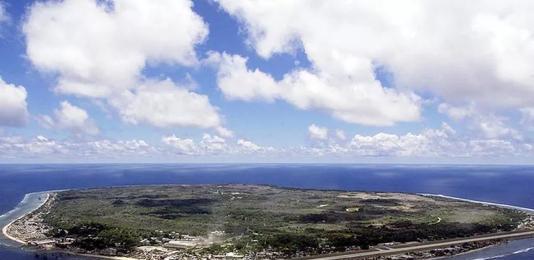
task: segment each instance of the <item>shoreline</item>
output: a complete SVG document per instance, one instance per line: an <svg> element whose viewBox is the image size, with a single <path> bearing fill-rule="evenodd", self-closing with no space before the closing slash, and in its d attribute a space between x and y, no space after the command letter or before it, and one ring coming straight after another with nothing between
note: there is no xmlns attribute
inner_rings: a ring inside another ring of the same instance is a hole
<svg viewBox="0 0 534 260"><path fill-rule="evenodd" d="M55 192L53 191L42 191L44 192L39 192L29 193L25 194L24 198L17 205L17 207L12 210L6 213L7 214L11 213L12 212L17 209L18 206L26 200L30 195L35 194L46 194L46 199L39 204L34 208L28 212L16 218L8 223L2 227L2 235L10 240L15 242L21 245L26 245L27 241L17 238L9 234L8 230L11 225L17 221L21 220L22 219L35 212L45 205L49 200L51 196L51 194Z"/></svg>
<svg viewBox="0 0 534 260"><path fill-rule="evenodd" d="M53 194L65 190L52 190L48 191L26 193L24 197L15 208L7 212L2 216L10 214L20 208L20 205L24 203L30 195L37 194L41 195L46 194L46 198L43 200L39 196L40 203L36 205L30 210L22 215L10 221L2 227L2 235L9 240L15 242L20 246L28 245L28 242L13 236L9 234L8 230L12 224L36 212L49 202ZM534 209L505 204L481 201L474 200L439 194L419 193L412 193L414 194L427 197L437 197L473 203L490 206L500 207L502 208L519 210L530 214L534 214ZM91 254L78 253L66 250L53 250L50 252L60 252L68 255L89 257L94 258L101 259L124 260L138 260L140 259L126 256L110 256ZM461 255L483 250L496 245L490 245L488 246L464 252L456 255ZM522 238L507 238L502 241L508 241ZM46 252L46 250L36 248L35 251L40 252ZM440 258L431 258L434 259L442 259Z"/></svg>
<svg viewBox="0 0 534 260"><path fill-rule="evenodd" d="M496 243L498 244L494 244L479 248L463 252L462 252L458 254L452 256L455 257L469 254L470 253L474 253L495 247L500 244ZM442 257L431 258L427 260L441 260L450 258L450 256L440 256ZM507 241L509 241L508 239Z"/></svg>
<svg viewBox="0 0 534 260"><path fill-rule="evenodd" d="M9 234L8 230L12 224L36 212L49 202L52 196L51 195L58 192L64 191L66 190L49 190L51 191L34 192L25 194L24 198L16 205L18 206L4 214L8 214L17 209L17 207L27 199L29 195L36 194L46 194L46 199L45 199L35 207L31 210L20 216L11 221L2 227L2 235L6 238L12 241L17 243L21 247L29 244L28 242L13 236ZM65 250L51 250L54 252L64 253L68 255L89 257L94 258L102 259L119 260L138 260L140 259L128 257L112 256L99 255L78 253ZM38 249L34 249L35 251L40 252L46 252L46 250Z"/></svg>
<svg viewBox="0 0 534 260"><path fill-rule="evenodd" d="M415 193L418 195L429 197L437 197L456 200L461 201L474 203L483 205L500 207L502 208L519 210L527 213L534 214L534 209L518 206L507 204L498 203L482 201L463 198L445 195L441 194L423 193Z"/></svg>

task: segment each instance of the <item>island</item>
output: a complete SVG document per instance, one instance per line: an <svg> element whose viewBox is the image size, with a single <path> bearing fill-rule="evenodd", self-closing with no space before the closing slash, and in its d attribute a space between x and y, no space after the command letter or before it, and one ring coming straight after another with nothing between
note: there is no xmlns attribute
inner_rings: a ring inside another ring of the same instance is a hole
<svg viewBox="0 0 534 260"><path fill-rule="evenodd" d="M421 259L456 254L492 245L508 239L534 235L532 214L523 210L432 195L389 192L366 192L285 188L265 185L228 184L224 185L161 185L116 187L49 192L46 201L36 210L11 223L4 228L4 233L26 245L44 250L60 250L67 253L99 256L104 258L117 259L277 259L283 258L318 259L343 259L347 258L368 259Z"/></svg>

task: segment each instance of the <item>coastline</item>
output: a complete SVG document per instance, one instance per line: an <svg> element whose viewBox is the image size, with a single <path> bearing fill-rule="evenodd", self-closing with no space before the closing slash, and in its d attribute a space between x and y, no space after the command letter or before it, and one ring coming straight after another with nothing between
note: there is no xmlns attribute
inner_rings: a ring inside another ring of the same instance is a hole
<svg viewBox="0 0 534 260"><path fill-rule="evenodd" d="M65 190L52 190L50 191L46 191L29 193L28 192L15 208L5 214L5 215L13 213L17 209L32 195L40 195L45 194L47 197L29 211L24 213L23 215L17 217L6 224L2 228L2 235L6 238L12 241L17 243L18 246L23 246L28 245L28 241L25 241L12 235L8 232L9 228L16 222L27 217L41 209L45 205L49 202L53 194ZM65 250L56 250L59 252L74 256L74 255L94 258L116 260L140 260L136 258L115 256L109 256L89 254L78 253L72 252ZM42 250L36 249L36 251L44 251Z"/></svg>
<svg viewBox="0 0 534 260"><path fill-rule="evenodd" d="M28 245L28 241L18 238L9 234L9 228L14 223L40 210L45 205L50 202L53 194L63 190L56 190L54 191L47 191L30 193L26 194L17 207L3 215L2 216L9 214L19 209L20 205L24 203L30 195L38 195L42 196L44 194L46 198L39 197L40 203L33 205L32 209L17 217L2 227L2 235L6 238L17 243L19 246ZM503 208L519 210L530 214L534 214L534 209L525 208L511 205L488 202L474 200L461 198L439 194L413 193L421 196L438 197L474 203L499 207ZM138 260L140 259L127 256L112 256L78 253L66 250L53 250L53 252L60 252L68 255L89 257L101 259L124 260ZM488 246L471 250L456 254L453 256L458 256L486 249L496 245L490 245ZM520 238L505 238L503 241L515 240ZM38 251L46 252L48 250L36 249ZM431 259L444 259L439 257Z"/></svg>
<svg viewBox="0 0 534 260"><path fill-rule="evenodd" d="M527 213L534 214L534 209L523 207L513 205L498 203L481 201L451 196L441 194L421 193L417 193L418 195L430 197L437 197L456 200L461 201L474 203L483 205L494 206L509 209L513 209L522 211Z"/></svg>
<svg viewBox="0 0 534 260"><path fill-rule="evenodd" d="M2 234L7 238L20 244L25 245L27 244L27 241L22 240L13 236L9 234L8 230L11 225L17 221L22 219L31 214L35 212L45 205L49 201L51 196L50 197L51 192L46 192L46 198L43 203L42 203L37 207L33 210L13 220L3 227L2 228Z"/></svg>
<svg viewBox="0 0 534 260"><path fill-rule="evenodd" d="M49 201L51 194L56 191L42 191L44 192L39 192L27 193L21 201L15 208L1 216L4 217L9 217L9 214L16 214L16 210L24 210L25 202L32 199L32 195L38 195L41 202L32 207L23 214L10 221L2 227L2 235L6 238L12 241L17 243L19 245L25 245L28 243L21 239L15 237L9 234L8 230L13 223L24 218L40 209L44 205ZM45 200L40 199L42 194L47 195Z"/></svg>
<svg viewBox="0 0 534 260"><path fill-rule="evenodd" d="M453 255L453 257L457 257L481 251L497 246L499 244L493 244L487 246L475 249L463 252L462 252L458 254ZM451 257L449 256L443 256L441 257L431 258L427 260L438 260L447 259Z"/></svg>

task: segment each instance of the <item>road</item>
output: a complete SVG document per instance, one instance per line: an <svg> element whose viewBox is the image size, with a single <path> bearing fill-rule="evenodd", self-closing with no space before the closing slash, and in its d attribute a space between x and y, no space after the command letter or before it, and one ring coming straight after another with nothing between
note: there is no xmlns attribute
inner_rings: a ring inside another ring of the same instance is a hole
<svg viewBox="0 0 534 260"><path fill-rule="evenodd" d="M368 251L328 256L322 256L307 258L308 259L330 260L347 259L355 259L369 257L373 257L391 255L400 254L415 251L420 251L432 249L437 248L441 248L459 244L484 241L498 239L514 239L518 238L534 236L534 230L531 231L517 232L482 236L463 239L459 239L440 242L433 242L408 246L392 248L388 250L374 251Z"/></svg>

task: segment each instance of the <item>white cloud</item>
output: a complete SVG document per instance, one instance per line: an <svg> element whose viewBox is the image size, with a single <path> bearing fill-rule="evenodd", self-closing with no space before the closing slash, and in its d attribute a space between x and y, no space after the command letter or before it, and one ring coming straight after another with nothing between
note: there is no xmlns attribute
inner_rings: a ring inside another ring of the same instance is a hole
<svg viewBox="0 0 534 260"><path fill-rule="evenodd" d="M0 76L0 126L22 126L26 124L28 116L27 104L26 100L27 94L26 89L22 86L18 86L4 82Z"/></svg>
<svg viewBox="0 0 534 260"><path fill-rule="evenodd" d="M92 141L85 143L69 143L69 145L73 147L70 149L80 149L82 154L93 157L101 157L108 158L119 157L127 155L146 155L157 156L158 154L156 149L150 145L145 141L140 139L112 141L112 140L103 139L103 140Z"/></svg>
<svg viewBox="0 0 534 260"><path fill-rule="evenodd" d="M328 137L328 130L327 128L318 126L314 124L313 124L308 127L308 132L309 136L311 139L322 140L326 140Z"/></svg>
<svg viewBox="0 0 534 260"><path fill-rule="evenodd" d="M165 136L162 139L162 143L168 148L170 148L166 150L171 153L180 155L199 156L203 156L216 154L220 154L227 150L226 140L224 138L217 136L213 136L209 134L204 134L200 142L198 142L190 138L180 138L175 135Z"/></svg>
<svg viewBox="0 0 534 260"><path fill-rule="evenodd" d="M259 145L258 145L250 141L244 139L241 139L237 140L237 145L238 145L243 148L243 149L247 151L256 152L262 149L261 148Z"/></svg>
<svg viewBox="0 0 534 260"><path fill-rule="evenodd" d="M218 114L216 108L211 105L207 96L197 94L186 89L175 85L172 81L167 79L162 81L148 81L132 92L125 92L120 96L112 98L110 103L117 109L124 121L135 124L146 123L159 127L169 127L186 126L221 129L221 119Z"/></svg>
<svg viewBox="0 0 534 260"><path fill-rule="evenodd" d="M243 139L238 139L236 143L238 147L234 148L236 153L242 153L249 154L253 153L264 154L268 154L272 155L276 153L278 151L273 147L269 147L271 146L265 147L257 144L251 141Z"/></svg>
<svg viewBox="0 0 534 260"><path fill-rule="evenodd" d="M260 1L218 0L223 9L240 20L248 34L248 41L261 57L269 58L278 53L291 53L301 48L312 63L312 70L292 72L293 84L306 83L305 89L324 90L311 93L324 96L321 101L340 92L362 107L346 110L342 119L360 123L381 124L416 120L418 115L417 103L404 94L385 88L376 82L373 70L380 65L393 74L395 86L399 88L432 93L451 103L474 102L497 108L520 108L534 105L534 85L532 69L534 65L534 6L529 0L506 1L473 0L467 6L464 1L448 0L429 1L421 0L409 1L350 1L333 5L330 1L313 1L299 0L282 3L274 1ZM371 114L380 121L374 122L367 118L361 118L361 114ZM343 104L343 98L335 98ZM382 109L388 106L391 110Z"/></svg>
<svg viewBox="0 0 534 260"><path fill-rule="evenodd" d="M172 135L162 137L160 145L153 145L141 139L119 140L102 139L87 141L80 139L74 139L56 140L39 135L28 139L18 136L0 136L0 160L13 158L20 159L47 159L72 161L122 159L140 158L142 160L173 160L179 156L185 158L210 158L249 155L276 156L279 152L272 147L266 147L258 145L251 141L244 139L239 139L233 143L217 135L204 134L200 139L183 138Z"/></svg>
<svg viewBox="0 0 534 260"><path fill-rule="evenodd" d="M199 144L199 145L203 152L210 154L219 153L221 153L227 150L227 144L225 139L221 137L216 135L204 134Z"/></svg>
<svg viewBox="0 0 534 260"><path fill-rule="evenodd" d="M2 148L0 152L0 156L4 157L8 157L12 156L16 158L29 157L34 157L51 154L63 154L67 152L65 146L53 140L51 140L43 136L37 136L29 140L24 139L20 137L0 137L0 147Z"/></svg>
<svg viewBox="0 0 534 260"><path fill-rule="evenodd" d="M357 135L351 140L350 147L352 153L365 156L396 157L407 157L448 158L463 157L467 158L482 157L486 157L490 158L495 157L524 156L532 151L529 150L530 145L514 139L499 139L495 138L475 139L470 139L464 136L458 135L455 130L445 123L438 129L427 129L418 134L408 133L404 135L400 135L381 133L370 136Z"/></svg>
<svg viewBox="0 0 534 260"><path fill-rule="evenodd" d="M54 90L60 93L76 95L105 101L114 108L125 122L136 124L141 123L163 128L170 127L189 127L212 128L222 135L231 135L231 131L223 127L217 109L211 105L206 95L197 94L191 90L195 84L190 77L186 77L182 87L168 79L164 80L151 79L144 76L142 71L149 65L168 64L192 67L199 65L194 48L206 39L209 29L202 19L192 9L193 2L189 0L162 0L157 2L140 0L117 0L107 1L85 0L56 1L38 2L32 5L23 27L26 38L28 59L42 72L51 72L58 75L58 82Z"/></svg>
<svg viewBox="0 0 534 260"><path fill-rule="evenodd" d="M471 153L477 156L494 157L502 157L514 155L518 155L522 153L520 147L516 147L513 143L507 140L490 139L488 140L473 140L469 141L469 146Z"/></svg>
<svg viewBox="0 0 534 260"><path fill-rule="evenodd" d="M0 136L0 160L21 159L28 159L32 160L41 159L60 161L107 160L131 160L136 157L141 161L173 161L180 158L189 159L201 158L205 160L211 158L243 159L244 154L247 159L262 158L282 158L286 161L308 159L329 159L336 158L348 161L352 161L369 157L394 158L398 160L418 158L437 158L442 159L453 158L457 160L466 159L472 162L475 159L522 158L527 160L532 157L534 144L510 139L469 139L457 133L447 124L443 124L441 128L424 130L419 133L409 133L400 135L387 133L379 133L375 135L356 135L346 142L316 144L311 146L292 146L276 148L259 145L249 140L241 139L230 141L219 136L206 134L197 140L190 138L182 138L175 135L166 136L161 139L161 145L153 145L141 139L123 140L113 140L105 139L89 141L78 140L56 140L41 136L28 139L16 136Z"/></svg>
<svg viewBox="0 0 534 260"><path fill-rule="evenodd" d="M482 116L475 118L475 127L481 132L484 137L492 139L506 137L516 139L521 139L522 137L520 133L516 130L512 128L506 126L506 119L501 117L491 115L489 116Z"/></svg>
<svg viewBox="0 0 534 260"><path fill-rule="evenodd" d="M520 119L521 124L525 125L528 127L534 127L534 107L526 107L528 108L524 108L520 109L521 115L522 115L521 120Z"/></svg>
<svg viewBox="0 0 534 260"><path fill-rule="evenodd" d="M33 138L27 139L20 137L0 137L0 158L17 159L31 159L64 160L69 162L90 159L95 159L100 160L114 158L124 158L131 159L131 156L157 155L158 151L143 140L124 140L114 141L105 139L93 141L80 141L78 142L66 140L54 140L40 135Z"/></svg>
<svg viewBox="0 0 534 260"><path fill-rule="evenodd" d="M166 146L168 151L174 154L196 156L223 156L249 154L266 154L275 155L276 149L272 147L267 147L261 146L249 140L243 139L238 139L235 143L231 142L224 138L216 135L204 134L198 142L190 138L180 138L175 135L165 136L162 139L162 143Z"/></svg>
<svg viewBox="0 0 534 260"><path fill-rule="evenodd" d="M346 135L344 131L339 129L338 128L335 132L337 138L342 141L346 140Z"/></svg>
<svg viewBox="0 0 534 260"><path fill-rule="evenodd" d="M257 100L273 101L281 95L281 90L278 84L268 75L258 70L251 71L246 69L246 59L237 55L229 55L225 53L221 54L212 52L206 61L207 63L217 65L219 66L217 78L218 86L222 91L225 96L229 99L235 99L248 101Z"/></svg>
<svg viewBox="0 0 534 260"><path fill-rule="evenodd" d="M98 128L85 110L81 108L71 104L67 101L61 102L59 109L54 110L54 118L47 116L42 116L41 120L44 125L48 127L62 129L67 130L71 132L76 135L80 135L84 134L91 135L95 135L99 133L99 129Z"/></svg>
<svg viewBox="0 0 534 260"><path fill-rule="evenodd" d="M198 143L194 140L189 138L179 138L174 135L162 137L162 142L168 147L173 148L169 151L176 154L189 155L217 155L227 153L231 150L229 146L224 138L216 135L204 134Z"/></svg>
<svg viewBox="0 0 534 260"><path fill-rule="evenodd" d="M186 139L179 138L174 135L170 136L167 136L162 138L162 142L165 144L173 147L176 153L180 154L184 154L188 155L195 154L198 152L198 148L194 141L193 140L188 138Z"/></svg>
<svg viewBox="0 0 534 260"><path fill-rule="evenodd" d="M455 131L448 125L444 123L440 129L427 129L418 134L408 133L404 135L399 135L383 133L379 133L375 135L369 136L355 135L350 144L351 149L358 154L369 156L387 156L418 157L453 157L465 155L461 148L465 145L454 137ZM455 151L457 150L462 152L449 154L450 151Z"/></svg>
<svg viewBox="0 0 534 260"><path fill-rule="evenodd" d="M471 117L475 115L475 109L474 104L471 103L470 105L465 107L459 106L453 106L449 104L445 103L441 103L438 107L438 112L445 114L449 117L455 120L460 120Z"/></svg>
<svg viewBox="0 0 534 260"><path fill-rule="evenodd" d="M438 107L438 111L443 114L445 114L449 117L455 120L463 120L468 123L468 125L475 133L475 137L481 137L493 139L505 137L517 139L521 139L522 137L520 133L516 130L507 126L506 122L507 118L496 115L490 112L482 112L481 108L477 107L473 102L467 106L453 106L446 103L441 103ZM523 118L525 121L525 111L523 108Z"/></svg>
<svg viewBox="0 0 534 260"><path fill-rule="evenodd" d="M61 144L53 140L47 138L43 136L38 136L24 146L21 147L31 154L48 154L61 153L65 153L66 151L65 147Z"/></svg>
<svg viewBox="0 0 534 260"><path fill-rule="evenodd" d="M215 127L215 131L220 135L225 138L230 138L234 135L232 131L224 127L220 127L220 126L216 128Z"/></svg>
<svg viewBox="0 0 534 260"><path fill-rule="evenodd" d="M339 75L325 71L299 70L286 74L281 81L275 81L272 76L259 70L249 70L246 65L246 59L238 55L218 54L212 53L209 62L218 62L218 70L217 79L219 87L227 98L249 101L254 100L262 100L271 101L281 99L303 110L316 109L327 111L335 117L347 122L371 125L389 125L401 121L413 121L418 119L420 113L419 98L413 94L400 92L394 89L382 88L379 81L375 80L372 75L364 81L355 81L352 75Z"/></svg>
<svg viewBox="0 0 534 260"><path fill-rule="evenodd" d="M308 158L343 158L347 161L370 157L405 159L423 158L436 159L456 159L454 160L489 158L530 158L534 150L534 144L508 137L502 138L471 138L459 133L446 123L442 123L441 127L435 129L429 128L417 133L395 134L382 132L372 135L355 135L351 140L343 141L336 136L331 141L326 134L325 137L327 142L315 143L309 146L290 146L277 148L261 146L251 141L244 139L238 139L235 145L220 137L205 134L198 143L192 139L179 138L173 135L162 139L167 146L172 148L170 152L188 155L237 155L250 154L266 156L273 158L282 158L286 160Z"/></svg>
<svg viewBox="0 0 534 260"><path fill-rule="evenodd" d="M9 20L9 17L5 9L4 3L2 2L0 2L0 24L1 24Z"/></svg>
<svg viewBox="0 0 534 260"><path fill-rule="evenodd" d="M194 46L204 40L208 33L208 29L202 18L192 11L192 2L187 0L165 0L156 2L140 0L115 0L105 3L92 0L66 0L58 1L38 2L32 5L27 20L23 26L27 42L27 55L31 62L40 70L54 72L59 74L58 84L55 89L59 92L92 97L105 97L135 86L141 76L141 71L147 64L168 63L190 65L197 63Z"/></svg>

